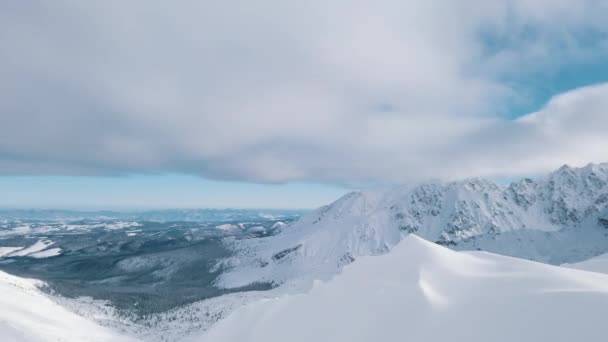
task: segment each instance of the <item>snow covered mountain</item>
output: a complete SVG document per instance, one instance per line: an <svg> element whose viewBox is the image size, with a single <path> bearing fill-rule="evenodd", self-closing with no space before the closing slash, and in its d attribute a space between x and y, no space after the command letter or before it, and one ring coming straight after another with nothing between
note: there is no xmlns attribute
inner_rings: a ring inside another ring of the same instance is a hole
<svg viewBox="0 0 608 342"><path fill-rule="evenodd" d="M606 337L604 318L608 313L608 275L564 268L482 252L457 252L411 235L400 243L387 255L362 258L345 268L343 273L326 283L317 282L309 293L261 300L243 307L213 327L202 340L212 342L344 341L357 342L382 341L531 341L604 341ZM202 341L197 337L191 341Z"/></svg>
<svg viewBox="0 0 608 342"><path fill-rule="evenodd" d="M226 287L235 287L257 282L283 283L294 278L328 279L344 266L361 256L384 254L411 233L457 250L482 250L555 264L580 261L608 251L608 163L588 165L582 168L562 167L547 176L536 179L523 179L506 187L478 178L452 183L439 182L404 186L381 191L353 192L284 228L280 234L268 238L245 241L233 241L230 246L238 251L237 256L226 262L233 269L222 277L219 284Z"/></svg>

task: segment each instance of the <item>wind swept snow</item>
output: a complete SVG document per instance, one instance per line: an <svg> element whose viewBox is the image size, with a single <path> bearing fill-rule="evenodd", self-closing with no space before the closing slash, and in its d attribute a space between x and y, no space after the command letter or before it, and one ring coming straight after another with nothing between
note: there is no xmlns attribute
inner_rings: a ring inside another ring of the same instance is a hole
<svg viewBox="0 0 608 342"><path fill-rule="evenodd" d="M373 257L363 257L345 268L342 273L326 283L317 281L309 293L262 300L244 306L213 327L202 340L209 342L282 342L339 341L360 342L405 340L412 341L531 341L604 341L606 337L605 318L608 314L608 275L565 268L482 252L456 252L411 235L385 255Z"/></svg>

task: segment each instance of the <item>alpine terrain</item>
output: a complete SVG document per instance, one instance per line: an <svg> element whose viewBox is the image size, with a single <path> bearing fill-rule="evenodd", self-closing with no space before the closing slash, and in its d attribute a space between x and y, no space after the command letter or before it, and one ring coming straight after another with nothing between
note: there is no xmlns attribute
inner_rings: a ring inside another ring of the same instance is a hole
<svg viewBox="0 0 608 342"><path fill-rule="evenodd" d="M605 273L608 248L608 164L590 164L581 168L563 167L541 178L523 179L506 186L478 178L448 183L436 182L349 193L338 200L296 220L226 223L94 223L84 225L7 223L0 265L13 273L29 277L37 274L46 277L45 283L0 273L0 336L19 341L65 341L133 339L147 341L361 341L387 341L403 335L414 341L458 340L477 341L602 340L602 318L608 314L608 277ZM79 286L65 286L66 276L76 281L84 276L61 271L80 270L87 280ZM74 265L107 265L107 271L95 274L100 269ZM129 246L142 239L135 250L122 247L125 243ZM117 269L115 265L134 265L136 272L124 267ZM98 246L100 236L105 236L107 246ZM91 255L82 252L82 246L95 250ZM37 289L49 284L51 292ZM67 328L75 324L86 330Z"/></svg>
<svg viewBox="0 0 608 342"><path fill-rule="evenodd" d="M505 187L491 181L477 178L451 183L434 182L416 185L406 185L386 190L352 192L285 227L279 234L263 239L233 241L232 248L238 251L235 257L228 260L231 270L221 277L220 283L227 287L241 286L256 282L272 282L279 284L295 279L328 279L343 267L361 256L385 254L406 236L413 233L425 239L456 250L480 250L553 264L578 262L608 251L608 163L573 168L565 165L548 175L534 179L524 178Z"/></svg>
<svg viewBox="0 0 608 342"><path fill-rule="evenodd" d="M604 317L608 314L608 275L559 267L482 252L457 252L410 235L387 255L361 258L345 268L343 273L326 283L316 282L312 290L305 294L284 296L258 301L239 309L233 314L213 327L202 341L214 342L276 342L285 341L300 342L323 341L365 342L374 341L461 341L478 342L547 341L556 342L579 341L605 341ZM201 341L198 337L190 341Z"/></svg>

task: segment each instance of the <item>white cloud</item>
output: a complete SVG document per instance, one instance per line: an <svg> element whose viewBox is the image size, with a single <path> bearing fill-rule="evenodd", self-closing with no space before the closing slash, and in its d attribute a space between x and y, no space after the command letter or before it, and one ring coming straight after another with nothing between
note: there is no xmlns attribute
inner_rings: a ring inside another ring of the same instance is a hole
<svg viewBox="0 0 608 342"><path fill-rule="evenodd" d="M527 90L513 85L519 76L550 73L567 64L597 61L607 57L607 6L597 1L398 1L385 0L371 3L346 1L287 3L283 1L227 2L184 1L179 3L106 1L94 3L62 1L32 5L11 2L0 5L0 135L0 173L113 174L123 172L188 172L210 177L270 182L299 179L344 182L378 179L402 181L429 177L502 176L542 172L564 162L576 164L606 159L607 139L600 133L608 128L602 97L608 90L604 87L582 89L553 99L544 110L516 121L502 119L506 104L525 96Z"/></svg>

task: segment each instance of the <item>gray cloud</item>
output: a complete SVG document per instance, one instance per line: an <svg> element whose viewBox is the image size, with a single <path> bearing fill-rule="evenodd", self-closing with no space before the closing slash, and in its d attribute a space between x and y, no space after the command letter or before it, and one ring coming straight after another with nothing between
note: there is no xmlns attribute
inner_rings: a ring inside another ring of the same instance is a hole
<svg viewBox="0 0 608 342"><path fill-rule="evenodd" d="M0 174L118 174L128 172L187 172L214 178L269 182L305 180L349 182L376 179L400 181L430 177L505 176L542 172L564 162L576 164L607 159L606 116L607 87L586 88L555 98L542 110L515 121L502 117L508 102L525 101L526 89L514 81L520 77L550 73L569 63L584 63L608 58L606 5L597 1L492 1L468 0L459 2L382 0L373 3L345 1L292 3L282 1L232 2L183 1L178 4L152 1L121 2L37 1L7 2L0 6Z"/></svg>

